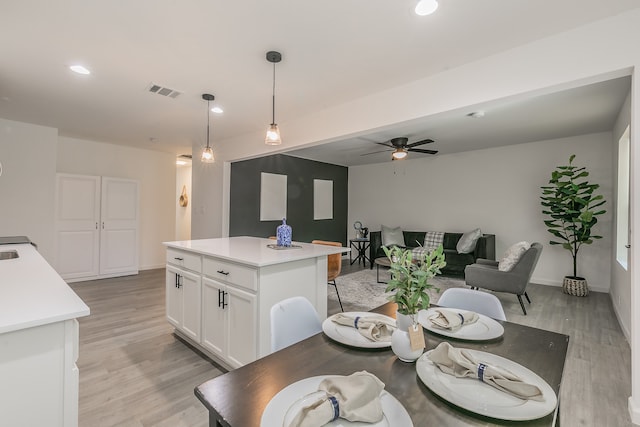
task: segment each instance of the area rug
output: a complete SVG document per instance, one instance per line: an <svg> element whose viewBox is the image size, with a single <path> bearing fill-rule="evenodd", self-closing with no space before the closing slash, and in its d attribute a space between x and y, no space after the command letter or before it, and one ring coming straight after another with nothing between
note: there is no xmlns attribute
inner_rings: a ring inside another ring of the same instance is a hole
<svg viewBox="0 0 640 427"><path fill-rule="evenodd" d="M389 293L385 293L386 283L377 283L376 276L376 270L365 269L352 273L339 276L336 280L336 282L345 311L367 311L373 308L380 306L388 301ZM432 279L432 283L441 291L439 292L434 289L429 291L432 303L436 303L441 293L446 289L453 287L464 287L464 280L461 279L439 276ZM331 285L327 290L329 299L337 303L337 297L334 289ZM390 276L388 270L380 269L380 280L385 282L389 280Z"/></svg>

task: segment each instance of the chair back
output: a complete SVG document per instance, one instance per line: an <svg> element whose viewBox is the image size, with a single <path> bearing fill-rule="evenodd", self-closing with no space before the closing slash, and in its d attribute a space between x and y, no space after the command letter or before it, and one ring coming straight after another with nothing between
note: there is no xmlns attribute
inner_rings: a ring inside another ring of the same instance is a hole
<svg viewBox="0 0 640 427"><path fill-rule="evenodd" d="M527 286L532 276L542 251L542 245L535 241L526 252L522 255L518 261L510 271L514 277L518 277L518 280L514 281L514 288L512 292L520 295L524 293Z"/></svg>
<svg viewBox="0 0 640 427"><path fill-rule="evenodd" d="M500 300L494 295L486 292L464 288L450 288L445 290L438 300L437 305L444 307L462 309L476 312L498 320L506 321L506 316Z"/></svg>
<svg viewBox="0 0 640 427"><path fill-rule="evenodd" d="M295 296L281 301L272 306L270 312L271 340L271 352L274 352L314 335L322 331L322 325L314 307L306 298L299 296Z"/></svg>
<svg viewBox="0 0 640 427"><path fill-rule="evenodd" d="M342 256L339 252L338 254L332 254L327 256L328 267L327 278L328 282L333 280L340 275L342 262ZM342 243L338 242L327 241L319 240L314 240L310 243L339 247L342 247Z"/></svg>

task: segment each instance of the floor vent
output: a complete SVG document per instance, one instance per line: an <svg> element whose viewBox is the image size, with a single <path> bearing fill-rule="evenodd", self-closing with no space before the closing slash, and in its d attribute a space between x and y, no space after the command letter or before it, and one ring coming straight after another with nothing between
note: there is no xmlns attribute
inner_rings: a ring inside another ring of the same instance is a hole
<svg viewBox="0 0 640 427"><path fill-rule="evenodd" d="M174 99L181 95L183 93L176 90L168 88L155 84L150 84L148 88L148 91L152 93L158 94L167 97L174 98Z"/></svg>

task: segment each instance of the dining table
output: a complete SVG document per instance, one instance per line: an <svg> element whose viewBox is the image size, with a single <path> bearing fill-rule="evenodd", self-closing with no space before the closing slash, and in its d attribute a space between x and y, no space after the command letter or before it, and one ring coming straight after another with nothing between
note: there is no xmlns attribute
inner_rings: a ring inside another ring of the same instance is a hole
<svg viewBox="0 0 640 427"><path fill-rule="evenodd" d="M297 382L311 377L331 375L347 375L364 370L378 377L385 385L385 390L398 400L408 413L415 427L438 426L559 426L559 395L569 339L567 335L510 322L500 322L505 331L500 337L481 341L463 341L440 335L424 329L426 351L432 349L445 340L454 346L490 353L510 360L525 367L539 376L551 387L558 398L558 404L549 414L537 419L522 421L512 421L489 417L456 406L430 390L417 375L416 364L400 361L390 348L361 348L343 344L332 339L322 332L239 368L228 372L205 382L195 388L195 394L209 411L209 427L280 427L282 421L263 420L263 413L273 398L284 388ZM395 318L397 307L395 303L389 302L370 311Z"/></svg>

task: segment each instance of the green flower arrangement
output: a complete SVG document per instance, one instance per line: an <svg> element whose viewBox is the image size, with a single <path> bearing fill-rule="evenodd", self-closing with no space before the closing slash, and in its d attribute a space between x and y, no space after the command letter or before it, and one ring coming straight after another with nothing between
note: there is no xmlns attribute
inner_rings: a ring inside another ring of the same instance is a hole
<svg viewBox="0 0 640 427"><path fill-rule="evenodd" d="M440 289L431 284L429 280L436 276L446 264L442 244L437 249L427 252L414 258L411 250L407 250L396 246L391 248L383 246L384 251L390 261L391 280L387 284L386 292L394 292L389 299L397 304L398 312L405 315L415 315L419 310L429 308L430 298L427 289L434 289L440 293Z"/></svg>

